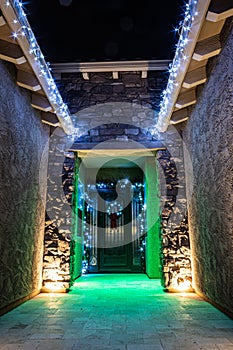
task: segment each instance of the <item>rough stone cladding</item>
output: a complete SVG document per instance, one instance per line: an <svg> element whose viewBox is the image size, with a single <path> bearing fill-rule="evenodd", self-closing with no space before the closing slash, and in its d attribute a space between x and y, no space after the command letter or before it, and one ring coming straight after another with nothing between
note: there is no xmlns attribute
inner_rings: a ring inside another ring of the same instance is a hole
<svg viewBox="0 0 233 350"><path fill-rule="evenodd" d="M154 128L157 118L162 90L165 86L167 78L165 72L148 72L148 79L142 79L139 73L121 73L119 79L113 79L110 73L92 74L89 81L84 80L81 74L62 74L61 80L57 82L63 98L71 110L74 123L79 131L74 144L84 145L94 145L110 140L119 140L123 142L131 141L142 144L159 141L168 151L159 151L157 157L160 165L161 191L162 220L161 251L162 280L164 287L175 287L177 280L184 278L184 272L190 278L191 268L186 206L185 179L183 161L183 146L181 137L174 127L169 128L169 131L165 134L154 133ZM73 184L71 180L73 172L72 160L68 162L69 166L65 165L67 161L66 150L72 146L74 142L54 132L53 141L50 145L49 175L47 212L50 218L47 222L45 241L45 257L44 282L56 280L61 282L64 288L68 288L72 277L70 273L73 269L74 258L71 253L73 245L72 235L72 211L68 203L72 195ZM60 239L66 246L63 252L59 249ZM69 181L69 185L65 190L61 187ZM56 224L53 229L50 225L53 219ZM54 278L54 269L58 270ZM68 169L64 176L64 168ZM63 185L61 179L63 173ZM67 154L69 160L71 155ZM55 181L55 172L57 177Z"/></svg>
<svg viewBox="0 0 233 350"><path fill-rule="evenodd" d="M232 156L233 152L232 133L233 97L233 47L232 18L231 20L231 30L224 44L219 57L210 62L210 74L189 120L183 131L184 139L190 159L186 164L188 196L189 202L189 214L191 237L191 245L193 253L193 264L196 290L233 314L233 241L232 218L232 173L233 167Z"/></svg>
<svg viewBox="0 0 233 350"><path fill-rule="evenodd" d="M40 114L30 106L30 94L17 86L14 66L0 61L0 167L1 171L0 182L1 189L0 194L0 250L0 269L1 273L0 284L0 309L20 299L41 288L43 245L43 240L45 205L49 128L41 123Z"/></svg>

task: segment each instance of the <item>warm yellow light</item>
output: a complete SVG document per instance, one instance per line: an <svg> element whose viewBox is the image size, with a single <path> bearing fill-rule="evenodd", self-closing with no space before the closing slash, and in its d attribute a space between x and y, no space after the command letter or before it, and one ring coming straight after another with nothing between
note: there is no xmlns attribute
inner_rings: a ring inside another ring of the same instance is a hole
<svg viewBox="0 0 233 350"><path fill-rule="evenodd" d="M179 279L177 282L176 290L177 289L180 291L185 291L191 288L191 282L187 279L185 279L181 281Z"/></svg>
<svg viewBox="0 0 233 350"><path fill-rule="evenodd" d="M52 292L55 292L61 289L62 287L63 289L63 283L61 282L46 282L45 284L45 288Z"/></svg>

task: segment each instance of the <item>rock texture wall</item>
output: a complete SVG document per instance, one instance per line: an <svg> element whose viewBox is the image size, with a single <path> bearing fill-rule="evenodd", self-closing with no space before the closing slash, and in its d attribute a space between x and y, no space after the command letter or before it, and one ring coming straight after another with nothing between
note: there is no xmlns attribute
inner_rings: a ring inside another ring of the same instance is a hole
<svg viewBox="0 0 233 350"><path fill-rule="evenodd" d="M74 165L74 157L73 153L66 152L69 147L69 140L62 130L58 127L50 137L50 144L48 164L47 198L46 203L46 214L44 244L43 273L43 283L42 288L44 291L57 289L58 290L67 290L72 283L73 279L72 271L74 270L74 261L75 241L72 240L72 210L71 205L73 189Z"/></svg>
<svg viewBox="0 0 233 350"><path fill-rule="evenodd" d="M90 80L84 80L81 73L65 73L61 75L61 80L57 81L61 94L68 105L73 116L75 126L79 128L80 134L87 137L92 136L98 136L98 134L94 135L90 135L89 130L103 124L122 123L133 125L139 128L148 128L148 131L152 131L157 119L161 92L165 88L167 80L167 73L159 71L149 72L147 79L141 78L140 72L121 72L118 79L113 79L112 73L90 73ZM110 133L103 133L99 139L102 142L107 137L109 138Z"/></svg>
<svg viewBox="0 0 233 350"><path fill-rule="evenodd" d="M175 163L183 158L175 158L170 154L177 151L173 145L173 149L170 148L171 153L167 150L162 150L157 152L157 158L160 166L161 166L165 180L165 190L161 207L161 254L160 258L162 271L162 284L164 288L169 290L186 289L192 289L192 276L191 255L189 235L188 217L187 212L186 192L184 188L180 195L179 191L184 185L184 167ZM180 143L178 139L176 143ZM161 188L161 194L163 191Z"/></svg>
<svg viewBox="0 0 233 350"><path fill-rule="evenodd" d="M0 61L0 167L1 171L0 180L0 223L0 269L1 273L0 284L0 308L5 307L19 299L27 296L31 293L41 288L42 276L43 230L44 225L48 146L49 128L41 123L40 116L30 105L30 96L26 90L20 88L16 85L14 66Z"/></svg>
<svg viewBox="0 0 233 350"><path fill-rule="evenodd" d="M191 270L185 187L185 179L183 159L183 142L179 134L173 126L166 134L153 134L159 108L160 96L167 79L164 72L148 72L148 79L142 79L140 73L132 72L120 73L119 79L113 79L110 73L90 74L90 80L84 80L80 73L68 74L62 74L61 80L57 82L63 98L67 102L72 113L73 121L79 132L74 142L56 129L50 140L50 150L49 165L47 211L48 217L46 223L43 283L45 289L56 285L60 288L67 289L71 286L74 278L78 275L75 271L75 252L80 242L72 228L72 211L70 205L73 188L74 161L71 154L66 152L69 148L84 146L92 148L99 144L109 140L118 140L126 145L129 140L146 148L152 145L163 146L168 150L158 151L159 172L161 187L162 224L161 235L161 251L162 279L164 288L175 288L184 282L191 281Z"/></svg>
<svg viewBox="0 0 233 350"><path fill-rule="evenodd" d="M189 214L195 283L194 287L198 292L203 294L217 304L233 314L233 256L232 252L233 244L232 217L232 156L233 152L232 139L232 117L233 95L233 61L232 57L233 47L232 27L231 31L218 58L212 62L211 73L207 81L190 118L183 132L190 161L186 163L187 183L189 190Z"/></svg>

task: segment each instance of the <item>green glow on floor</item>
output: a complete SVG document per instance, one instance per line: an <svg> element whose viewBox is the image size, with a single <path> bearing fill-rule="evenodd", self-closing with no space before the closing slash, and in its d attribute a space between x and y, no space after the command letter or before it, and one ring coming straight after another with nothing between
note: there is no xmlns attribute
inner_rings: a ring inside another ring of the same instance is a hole
<svg viewBox="0 0 233 350"><path fill-rule="evenodd" d="M233 348L233 321L211 305L193 293L181 294L163 292L160 281L155 279L150 279L144 274L97 274L95 275L84 275L76 281L70 293L66 294L49 294L43 293L26 302L10 312L0 317L0 350L148 350L229 350Z"/></svg>
<svg viewBox="0 0 233 350"><path fill-rule="evenodd" d="M109 293L112 295L120 297L122 293L125 297L127 294L130 300L134 295L147 295L148 291L152 291L157 294L164 294L163 290L160 283L160 280L152 280L148 278L146 274L131 274L96 274L84 275L77 280L72 289L71 294L79 294L83 291L87 290L88 294L93 292L96 296L96 293L104 294Z"/></svg>

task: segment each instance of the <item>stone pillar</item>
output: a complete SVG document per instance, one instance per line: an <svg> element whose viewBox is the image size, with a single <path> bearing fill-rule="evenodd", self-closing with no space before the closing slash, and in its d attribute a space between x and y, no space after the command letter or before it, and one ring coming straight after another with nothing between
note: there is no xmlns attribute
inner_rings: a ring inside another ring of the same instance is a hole
<svg viewBox="0 0 233 350"><path fill-rule="evenodd" d="M147 157L145 162L146 192L146 214L147 226L146 249L146 272L149 278L160 278L160 208L160 203L158 193L158 172L156 158L154 157Z"/></svg>
<svg viewBox="0 0 233 350"><path fill-rule="evenodd" d="M71 203L73 184L74 160L74 156L72 152L67 152L69 145L69 141L66 135L58 128L50 138L50 143L48 167L47 195L44 246L43 271L43 280L42 291L47 292L64 292L68 291L71 284L70 265L70 256L72 233L72 214Z"/></svg>

